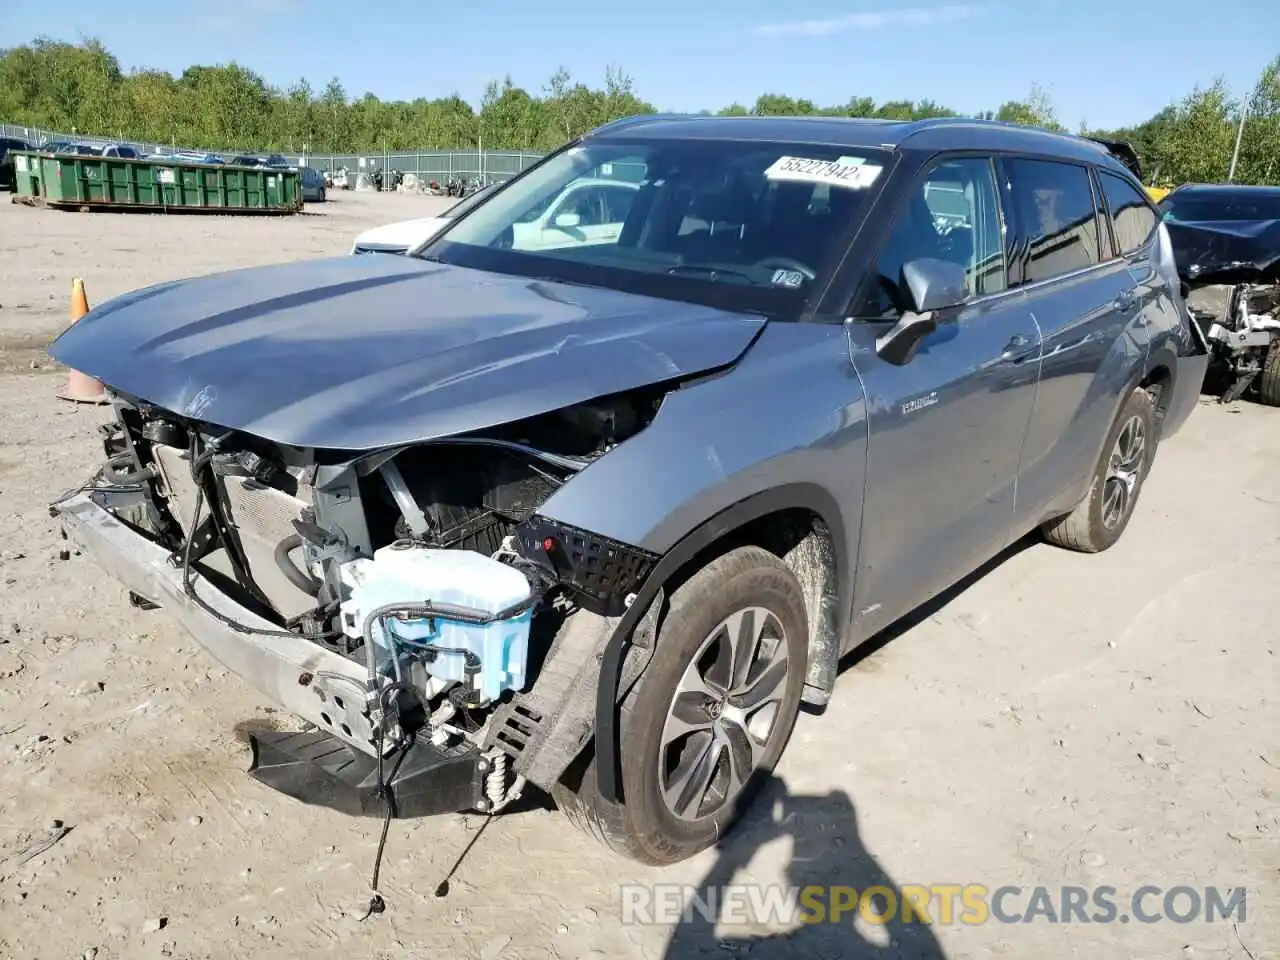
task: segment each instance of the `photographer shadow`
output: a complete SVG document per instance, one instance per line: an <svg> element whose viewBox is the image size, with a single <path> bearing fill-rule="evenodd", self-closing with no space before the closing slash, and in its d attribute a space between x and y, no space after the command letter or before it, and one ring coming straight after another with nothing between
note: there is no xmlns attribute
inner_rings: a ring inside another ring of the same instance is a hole
<svg viewBox="0 0 1280 960"><path fill-rule="evenodd" d="M854 805L846 792L836 789L824 795L798 796L790 794L781 780L773 778L764 785L750 812L716 848L718 858L695 892L698 904L718 904L717 898L749 864L756 849L785 835L792 839L792 850L783 885L797 892L814 888L795 905L795 928L756 936L737 936L733 931L717 934L717 917L712 910L689 909L673 930L664 956L665 960L690 960L714 956L748 956L753 960L777 960L794 957L837 958L841 960L947 960L930 926L916 919L904 922L901 890L861 842ZM880 914L867 910L875 920L853 922L860 909L850 909L851 899L876 886L892 891L893 909L886 910L886 899L872 898ZM841 918L830 920L838 888L856 890L845 903ZM767 922L765 917L754 917L757 923Z"/></svg>

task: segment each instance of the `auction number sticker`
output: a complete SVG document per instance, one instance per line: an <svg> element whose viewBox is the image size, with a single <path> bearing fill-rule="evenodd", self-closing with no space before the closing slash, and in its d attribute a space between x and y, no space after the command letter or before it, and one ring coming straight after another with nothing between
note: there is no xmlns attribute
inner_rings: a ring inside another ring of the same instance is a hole
<svg viewBox="0 0 1280 960"><path fill-rule="evenodd" d="M856 189L864 189L874 183L883 166L861 162L859 158L843 157L835 161L829 161L789 156L782 156L766 170L764 175L768 180L821 184Z"/></svg>

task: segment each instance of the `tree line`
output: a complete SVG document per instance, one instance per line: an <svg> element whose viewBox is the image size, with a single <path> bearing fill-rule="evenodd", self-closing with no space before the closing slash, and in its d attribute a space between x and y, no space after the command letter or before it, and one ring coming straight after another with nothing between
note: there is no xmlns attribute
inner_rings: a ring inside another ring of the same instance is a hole
<svg viewBox="0 0 1280 960"><path fill-rule="evenodd" d="M283 90L272 86L259 74L239 64L189 67L178 76L152 69L123 70L118 60L96 39L71 44L42 38L0 52L0 121L74 133L207 149L323 154L474 148L546 151L611 119L656 111L636 93L630 76L619 70L608 71L599 89L575 80L562 67L539 92L530 92L507 79L487 85L478 110L459 96L386 102L371 93L353 99L336 77L317 91L304 79ZM1243 96L1233 93L1221 79L1193 90L1143 123L1117 130L1093 130L1082 120L1076 132L1131 141L1137 150L1149 183L1170 184L1226 180L1242 113L1246 116L1234 180L1244 183L1280 183L1280 55ZM911 119L959 115L955 110L931 100L880 102L857 95L838 105L829 106L770 92L749 105L735 103L714 112L724 115L814 115ZM1026 98L1007 102L978 116L1065 131L1051 98L1038 86Z"/></svg>

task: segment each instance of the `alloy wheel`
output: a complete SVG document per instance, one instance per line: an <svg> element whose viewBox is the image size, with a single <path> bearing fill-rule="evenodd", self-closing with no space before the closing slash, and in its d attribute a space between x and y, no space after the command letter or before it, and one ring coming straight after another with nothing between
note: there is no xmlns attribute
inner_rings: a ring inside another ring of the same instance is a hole
<svg viewBox="0 0 1280 960"><path fill-rule="evenodd" d="M1146 433L1142 418L1133 415L1126 422L1118 435L1109 460L1107 472L1103 487L1102 523L1109 529L1116 527L1127 515L1136 496L1138 486L1141 480L1146 454Z"/></svg>
<svg viewBox="0 0 1280 960"><path fill-rule="evenodd" d="M750 607L738 611L721 621L702 643L683 674L668 709L659 745L660 789L666 808L678 819L694 822L715 814L737 798L762 762L777 724L790 668L785 631L776 615L762 607Z"/></svg>

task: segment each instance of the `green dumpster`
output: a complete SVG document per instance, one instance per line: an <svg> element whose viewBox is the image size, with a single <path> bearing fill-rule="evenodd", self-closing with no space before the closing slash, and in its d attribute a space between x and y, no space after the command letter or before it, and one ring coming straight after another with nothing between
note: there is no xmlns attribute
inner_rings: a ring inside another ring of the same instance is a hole
<svg viewBox="0 0 1280 960"><path fill-rule="evenodd" d="M39 178L40 161L39 154L33 151L10 151L14 166L14 199L18 201L29 201L41 197Z"/></svg>
<svg viewBox="0 0 1280 960"><path fill-rule="evenodd" d="M131 209L171 212L207 212L249 214L292 214L302 209L300 174L296 169L248 167L190 162L168 157L154 157L139 160L111 157L40 154L30 177L32 193L50 207L76 209Z"/></svg>

